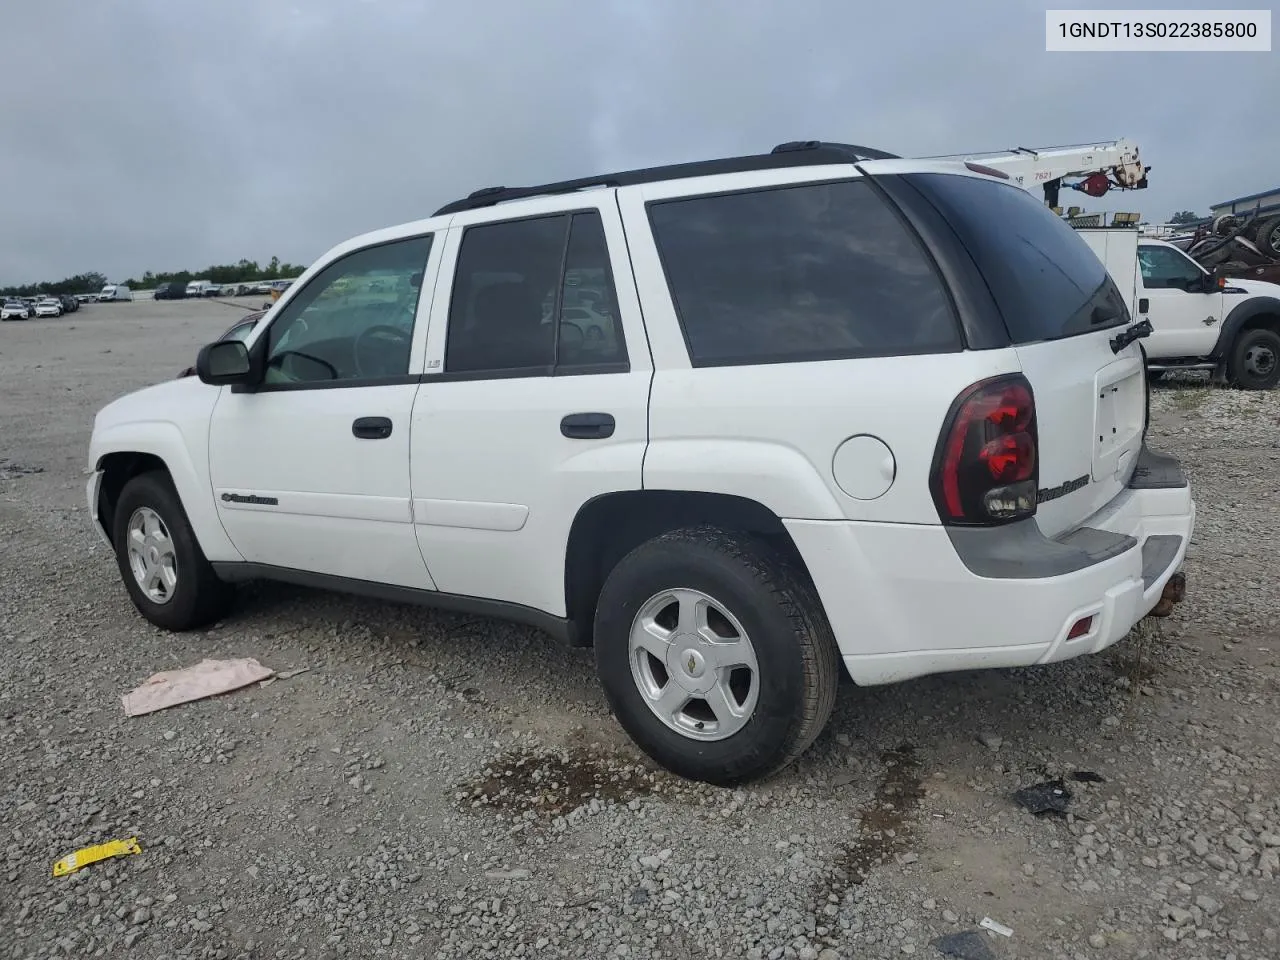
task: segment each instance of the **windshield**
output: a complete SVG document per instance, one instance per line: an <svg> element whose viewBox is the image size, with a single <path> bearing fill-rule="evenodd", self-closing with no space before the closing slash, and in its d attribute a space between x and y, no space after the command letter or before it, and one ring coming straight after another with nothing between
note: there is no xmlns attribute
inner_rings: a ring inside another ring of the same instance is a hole
<svg viewBox="0 0 1280 960"><path fill-rule="evenodd" d="M945 174L917 174L907 178L931 200L958 235L984 277L1014 343L1030 343L1094 332L1127 324L1130 319L1123 297L1097 255L1071 227L1028 191L995 179Z"/></svg>

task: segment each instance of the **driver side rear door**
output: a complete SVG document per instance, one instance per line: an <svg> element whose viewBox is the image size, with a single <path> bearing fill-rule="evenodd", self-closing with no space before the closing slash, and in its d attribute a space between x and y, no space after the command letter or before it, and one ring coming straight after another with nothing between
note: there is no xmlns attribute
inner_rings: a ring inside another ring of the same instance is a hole
<svg viewBox="0 0 1280 960"><path fill-rule="evenodd" d="M435 588L417 544L411 513L409 458L410 417L424 363L426 328L441 246L427 233L342 253L298 288L252 335L251 351L265 357L264 381L255 388L223 387L212 414L209 449L212 494L225 531L247 563L274 569L258 571L261 576L287 570L422 589Z"/></svg>

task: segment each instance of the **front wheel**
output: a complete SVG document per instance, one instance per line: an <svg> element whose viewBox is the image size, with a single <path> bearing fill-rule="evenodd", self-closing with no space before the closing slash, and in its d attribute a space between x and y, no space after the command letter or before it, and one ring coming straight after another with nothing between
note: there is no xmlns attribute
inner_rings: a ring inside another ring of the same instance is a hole
<svg viewBox="0 0 1280 960"><path fill-rule="evenodd" d="M181 631L207 625L223 617L229 610L233 592L231 586L218 579L199 546L177 493L169 477L161 472L147 472L127 481L116 504L113 528L113 542L122 579L133 602L141 614L152 623L168 630Z"/></svg>
<svg viewBox="0 0 1280 960"><path fill-rule="evenodd" d="M1264 390L1275 388L1280 381L1280 334L1270 329L1257 328L1243 331L1237 338L1228 361L1228 379L1233 385L1243 389Z"/></svg>
<svg viewBox="0 0 1280 960"><path fill-rule="evenodd" d="M599 676L615 716L637 744L660 765L683 777L726 786L755 779L783 768L805 751L825 726L834 705L839 676L837 647L820 601L804 573L756 538L706 526L672 531L638 546L612 570L601 592L595 618L595 648Z"/></svg>

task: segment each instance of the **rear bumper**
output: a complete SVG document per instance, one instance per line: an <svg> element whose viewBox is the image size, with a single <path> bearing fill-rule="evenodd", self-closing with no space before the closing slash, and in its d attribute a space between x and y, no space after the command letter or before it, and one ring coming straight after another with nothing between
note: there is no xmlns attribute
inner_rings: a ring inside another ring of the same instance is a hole
<svg viewBox="0 0 1280 960"><path fill-rule="evenodd" d="M938 672L1049 663L1100 651L1117 642L1160 603L1166 586L1182 564L1194 527L1196 511L1190 488L1177 462L1144 451L1130 486L1072 534L1051 541L1039 534L1034 519L1002 528L996 538L954 539L943 526L784 520L813 577L849 673L860 685L882 684ZM1069 639L1074 625L1088 617L1088 628Z"/></svg>

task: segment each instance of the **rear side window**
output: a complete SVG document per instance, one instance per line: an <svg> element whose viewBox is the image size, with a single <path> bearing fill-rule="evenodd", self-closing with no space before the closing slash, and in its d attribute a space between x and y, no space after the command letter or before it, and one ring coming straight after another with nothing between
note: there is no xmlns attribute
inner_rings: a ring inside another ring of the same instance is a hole
<svg viewBox="0 0 1280 960"><path fill-rule="evenodd" d="M597 211L568 214L467 227L460 249L450 310L445 362L446 373L521 372L521 376L554 373L619 372L628 365L603 223Z"/></svg>
<svg viewBox="0 0 1280 960"><path fill-rule="evenodd" d="M1027 190L992 179L945 174L913 174L906 178L932 201L957 234L984 277L1015 345L1050 340L1126 324L1130 318L1122 297L1099 258L1076 232Z"/></svg>
<svg viewBox="0 0 1280 960"><path fill-rule="evenodd" d="M693 365L700 366L842 359L951 351L961 349L959 330L949 297L932 262L892 208L863 180L847 180L656 202L649 205L651 223Z"/></svg>

